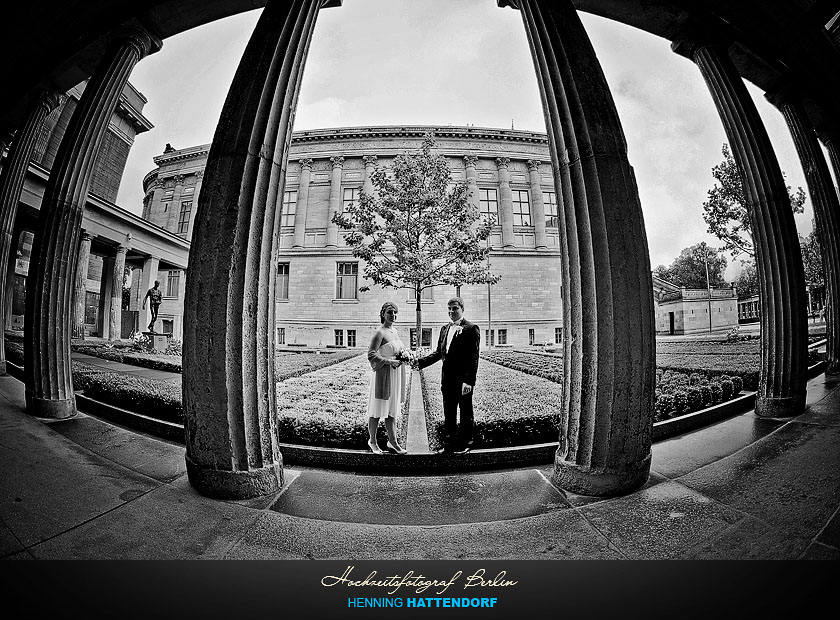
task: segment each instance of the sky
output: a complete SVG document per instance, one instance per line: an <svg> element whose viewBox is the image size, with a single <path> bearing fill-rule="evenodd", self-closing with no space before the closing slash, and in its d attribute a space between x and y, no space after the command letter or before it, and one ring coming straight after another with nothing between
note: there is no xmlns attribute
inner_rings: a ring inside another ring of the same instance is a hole
<svg viewBox="0 0 840 620"><path fill-rule="evenodd" d="M344 0L343 6L320 11L304 73L294 129L397 124L468 125L546 131L534 67L519 11L498 8L493 0ZM714 182L710 169L722 160L721 147L727 139L710 94L696 65L670 51L669 42L638 29L580 12L613 95L628 143L628 156L636 176L646 227L652 267L670 264L682 249L703 241L716 248L721 242L707 233L701 206ZM152 157L161 154L168 142L177 149L210 143L233 75L262 9L258 9L208 24L165 40L162 50L138 63L129 81L149 100L143 111L155 128L137 137L129 157L116 204L136 214L142 213L142 177L155 167ZM764 122L789 186L808 188L783 116L765 100L761 91L748 83L749 91ZM810 233L813 213L808 199L804 213L795 217L800 234ZM733 280L741 265L732 259L724 277Z"/></svg>

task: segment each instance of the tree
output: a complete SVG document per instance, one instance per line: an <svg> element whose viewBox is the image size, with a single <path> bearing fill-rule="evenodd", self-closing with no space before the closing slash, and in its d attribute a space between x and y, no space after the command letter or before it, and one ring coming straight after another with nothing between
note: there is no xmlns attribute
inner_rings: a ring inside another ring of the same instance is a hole
<svg viewBox="0 0 840 620"><path fill-rule="evenodd" d="M704 241L682 250L680 254L670 266L659 265L653 272L656 276L682 287L696 289L703 289L707 288L706 271L706 264L708 263L709 286L714 287L727 287L723 277L727 264L727 260L721 251L709 246Z"/></svg>
<svg viewBox="0 0 840 620"><path fill-rule="evenodd" d="M703 217L708 226L708 232L720 239L723 244L723 249L729 251L734 258L743 253L754 259L755 255L750 218L744 193L742 178L727 144L722 146L723 161L712 168L712 175L716 181L715 186L708 191L708 200L703 203ZM787 189L794 213L802 213L804 209L805 193L800 186L794 194L789 186Z"/></svg>
<svg viewBox="0 0 840 620"><path fill-rule="evenodd" d="M821 248L817 229L815 226L806 238L800 237L800 245L804 268L806 285L809 295L809 305L815 301L820 305L820 301L824 296L824 290L825 282Z"/></svg>
<svg viewBox="0 0 840 620"><path fill-rule="evenodd" d="M736 285L739 299L747 298L758 294L758 284L756 264L752 259L747 261L741 261L742 268L736 279Z"/></svg>
<svg viewBox="0 0 840 620"><path fill-rule="evenodd" d="M460 286L466 284L496 283L500 278L491 274L487 262L489 248L486 243L493 224L492 219L484 218L468 200L466 183L452 183L451 174L446 158L432 153L435 146L434 133L427 133L418 152L397 155L389 172L376 165L371 173L372 193L361 191L359 200L348 207L345 213L334 215L333 220L338 226L350 232L345 236L346 243L353 248L353 255L365 261L364 276L376 284L387 288L408 289L414 292L416 303L416 323L417 345L422 345L422 327L421 294L424 289L442 285ZM368 286L361 286L360 291L370 290Z"/></svg>

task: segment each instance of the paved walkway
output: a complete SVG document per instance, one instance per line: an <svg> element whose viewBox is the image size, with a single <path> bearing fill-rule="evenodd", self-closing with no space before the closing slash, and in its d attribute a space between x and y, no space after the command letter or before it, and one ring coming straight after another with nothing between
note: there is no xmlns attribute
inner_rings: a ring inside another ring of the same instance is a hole
<svg viewBox="0 0 840 620"><path fill-rule="evenodd" d="M22 383L11 377L0 377L0 556L14 559L135 558L162 559L214 558L235 559L526 559L719 558L840 559L840 382L820 376L809 383L807 412L792 420L761 420L750 412L707 428L654 444L651 478L642 489L623 497L600 499L565 493L549 484L550 466L443 476L392 477L287 467L284 488L277 495L252 501L219 501L202 497L191 488L185 474L183 446L155 439L83 414L66 421L42 421L25 414Z"/></svg>

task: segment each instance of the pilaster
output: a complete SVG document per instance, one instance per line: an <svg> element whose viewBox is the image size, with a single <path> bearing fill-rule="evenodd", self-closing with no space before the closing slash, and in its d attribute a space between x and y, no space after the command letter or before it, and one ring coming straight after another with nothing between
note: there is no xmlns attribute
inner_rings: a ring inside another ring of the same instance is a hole
<svg viewBox="0 0 840 620"><path fill-rule="evenodd" d="M528 160L527 163L529 170L530 189L532 202L533 222L535 233L535 247L538 249L547 249L546 226L546 222L545 209L542 196L542 184L540 172L541 161L537 160Z"/></svg>
<svg viewBox="0 0 840 620"><path fill-rule="evenodd" d="M500 223L502 231L502 247L511 247L514 245L513 224L512 197L510 183L509 164L511 159L503 157L495 160L497 165L499 176L499 211Z"/></svg>
<svg viewBox="0 0 840 620"><path fill-rule="evenodd" d="M293 243L294 247L303 247L305 243L305 231L311 176L311 172L313 164L313 160L309 158L299 160L300 169L298 195L294 223L294 239Z"/></svg>
<svg viewBox="0 0 840 620"><path fill-rule="evenodd" d="M338 243L338 225L333 220L333 216L341 211L341 186L344 157L332 157L330 160L332 167L332 171L329 200L329 205L326 238L326 247L337 247Z"/></svg>

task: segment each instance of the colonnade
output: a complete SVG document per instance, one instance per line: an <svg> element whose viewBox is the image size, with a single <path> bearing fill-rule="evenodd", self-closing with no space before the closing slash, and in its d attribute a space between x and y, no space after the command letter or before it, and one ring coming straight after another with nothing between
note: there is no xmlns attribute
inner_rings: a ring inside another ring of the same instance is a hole
<svg viewBox="0 0 840 620"><path fill-rule="evenodd" d="M561 427L553 477L558 486L577 493L604 496L630 492L649 479L655 376L653 293L646 235L637 187L614 102L594 51L571 0L498 0L498 6L520 10L535 66L546 119L559 209L564 299L563 396L557 407ZM204 190L199 194L186 291L183 370L186 458L190 482L200 493L219 498L250 498L276 492L283 484L282 456L277 445L272 333L279 224L291 127L304 65L319 9L342 4L339 0L269 1L247 47L225 103L205 169ZM804 410L807 335L802 262L786 189L771 145L742 80L720 40L700 35L683 38L672 47L695 62L708 86L745 181L756 248L762 305L761 375L756 411L761 416L790 417ZM75 413L69 369L70 299L84 242L79 225L93 155L119 92L135 62L160 46L155 37L136 25L120 31L90 81L59 150L44 200L33 259L33 293L26 298L26 405L33 415L60 418ZM809 179L819 226L825 240L828 281L830 369L837 370L838 336L834 321L837 305L837 203L810 128L797 100L780 96L778 103L789 124L804 164L816 170ZM509 159L498 158L502 246L513 244ZM337 227L330 221L341 205L342 157L333 157L327 246L339 244ZM302 160L294 244L303 243L311 160ZM537 244L545 244L545 219L540 191L532 191ZM836 172L840 172L836 129L818 128ZM471 199L477 201L475 159L464 158ZM538 182L539 162L529 162L531 188Z"/></svg>

